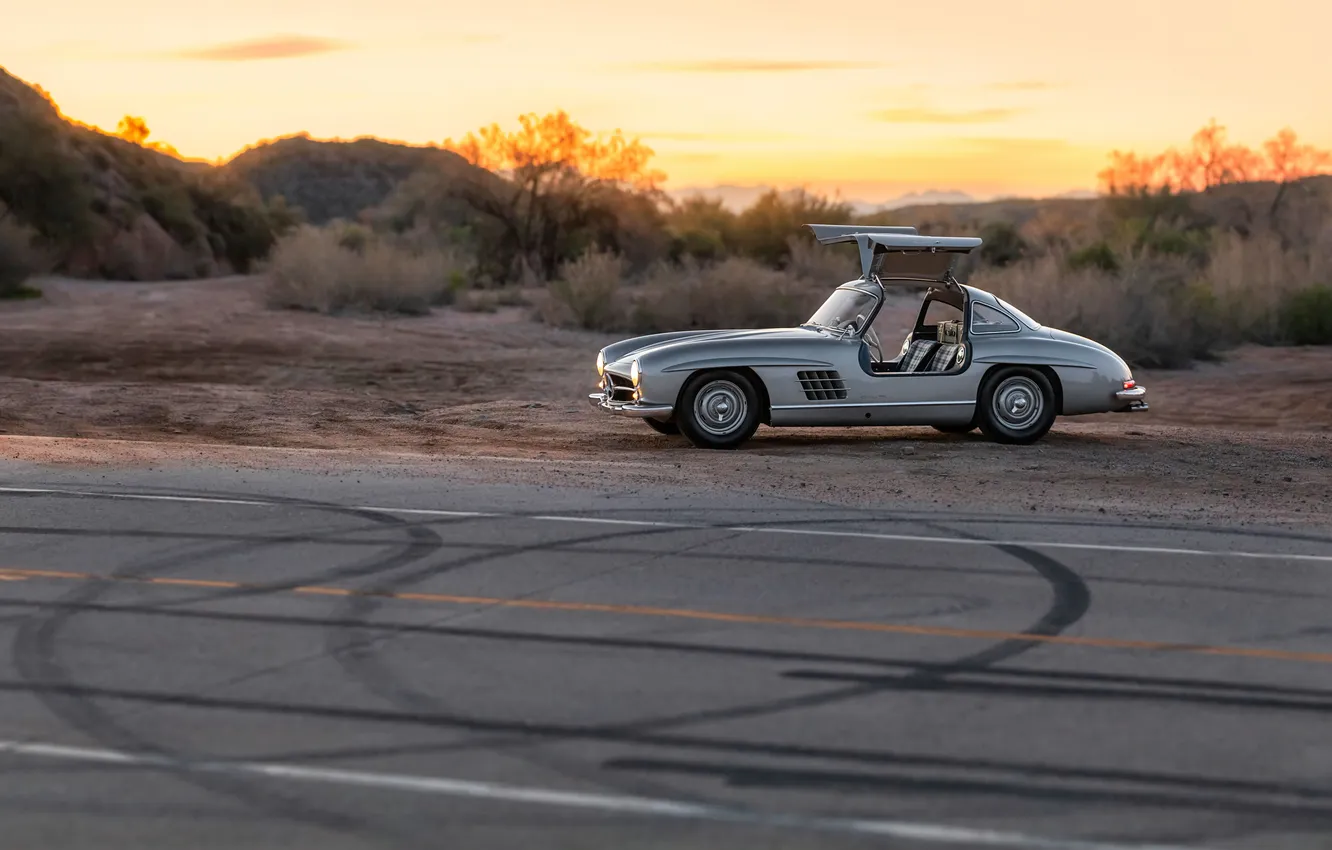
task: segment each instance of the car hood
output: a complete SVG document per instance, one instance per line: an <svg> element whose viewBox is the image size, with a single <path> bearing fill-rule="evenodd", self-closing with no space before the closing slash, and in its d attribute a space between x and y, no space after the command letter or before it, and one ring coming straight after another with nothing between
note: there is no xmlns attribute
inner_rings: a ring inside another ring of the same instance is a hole
<svg viewBox="0 0 1332 850"><path fill-rule="evenodd" d="M688 336L662 342L656 345L650 345L635 352L640 354L672 346L685 346L733 340L738 341L752 341L756 340L769 341L810 340L808 338L822 336L813 328L748 328L733 330L701 330Z"/></svg>

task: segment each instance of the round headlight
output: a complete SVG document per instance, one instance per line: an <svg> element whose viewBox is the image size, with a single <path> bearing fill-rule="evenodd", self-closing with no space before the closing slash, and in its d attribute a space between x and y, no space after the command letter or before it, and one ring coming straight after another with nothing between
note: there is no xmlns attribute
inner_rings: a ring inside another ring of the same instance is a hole
<svg viewBox="0 0 1332 850"><path fill-rule="evenodd" d="M598 352L596 363L597 372L599 377L604 376L605 364L605 359L604 350Z"/></svg>
<svg viewBox="0 0 1332 850"><path fill-rule="evenodd" d="M641 376L639 363L637 359L634 359L631 364L630 375L631 383L636 387L639 385Z"/></svg>

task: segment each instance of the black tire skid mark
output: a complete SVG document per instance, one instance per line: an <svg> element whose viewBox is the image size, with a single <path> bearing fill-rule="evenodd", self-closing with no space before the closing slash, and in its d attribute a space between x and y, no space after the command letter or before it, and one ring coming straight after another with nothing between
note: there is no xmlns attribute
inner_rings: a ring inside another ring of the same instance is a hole
<svg viewBox="0 0 1332 850"><path fill-rule="evenodd" d="M23 610L71 608L91 613L165 617L243 625L287 626L315 629L355 629L384 633L390 638L407 634L437 638L466 638L490 641L589 647L601 649L792 662L867 666L910 671L951 669L951 663L841 654L669 641L655 638L612 638L461 626L404 624L400 622L339 620L331 617L170 609L139 605L79 604L0 599L0 608ZM1039 669L986 668L975 682L976 690L993 681L999 694L1007 690L1057 697L1061 693L1117 698L1139 698L1246 709L1332 713L1332 690L1186 678L1171 678ZM788 674L796 678L863 679L871 675L825 673L821 670L793 670ZM902 675L878 674L878 678L902 681ZM0 622L11 622L30 616L23 612ZM972 687L970 680L958 687Z"/></svg>
<svg viewBox="0 0 1332 850"><path fill-rule="evenodd" d="M141 532L130 530L104 532L62 528L31 528L10 526L0 528L0 535L78 536L228 542L247 540L272 545L315 543L338 546L379 547L385 545L382 540L358 539L359 532L336 531L316 536L298 535L266 535L247 537L235 534L210 534L202 532ZM1022 574L1006 569L960 566L911 564L903 562L886 565L813 556L753 555L730 552L693 553L681 552L672 555L684 559L709 559L742 563L763 563L856 569L890 572L914 572L971 576L1015 577ZM1207 582L1127 577L1083 572L1081 576L1088 584L1114 584L1129 587L1213 592L1240 596L1306 600L1317 595L1309 592ZM506 543L477 543L449 541L446 546L454 549L498 552L513 546ZM595 550L600 554L635 556L643 554L641 549L630 547L602 547ZM460 524L466 520L443 518L433 521L416 520L412 523L429 527ZM578 553L577 543L552 543L546 551ZM210 601L210 597L176 597L168 605L176 606Z"/></svg>
<svg viewBox="0 0 1332 850"><path fill-rule="evenodd" d="M1038 523L1043 526L1105 529L1119 531L1167 531L1214 536L1221 535L1253 539L1332 544L1332 535L1279 528L1224 528L1180 522L1126 520L1088 516L1032 516L1020 513L957 513L948 515L946 522L965 525L978 524L1031 526ZM832 512L854 515L839 517L820 517L816 522L821 525L836 525L861 522L922 523L938 528L939 516L937 512L902 510L885 511L848 505L835 505L786 497L781 501L798 503L792 510L802 514ZM290 497L259 495L250 492L221 490L207 491L149 487L136 487L134 491L148 495L177 496L188 498L230 498L293 507L352 509L356 507ZM76 489L58 483L38 482L18 486L56 491L52 493L0 493L1 498L115 498L118 491L100 492L94 487ZM496 511L493 518L518 520L551 515L548 511ZM597 508L596 516L626 515L632 519L643 513L643 508ZM809 521L789 518L754 522L739 522L732 524L759 527L766 525L802 525ZM726 530L726 526L699 525L700 529ZM985 539L972 534L971 539Z"/></svg>
<svg viewBox="0 0 1332 850"><path fill-rule="evenodd" d="M16 670L50 712L70 727L108 749L148 753L182 763L189 759L179 750L170 749L133 732L97 704L96 696L81 695L70 674L59 660L59 636L75 617L90 610L80 606L93 602L116 586L115 581L93 581L77 586L58 600L62 605L43 616L25 618L14 636L11 650ZM406 832L393 825L371 824L342 812L321 809L297 797L276 792L271 783L214 774L202 774L182 767L153 768L212 793L223 794L271 817L304 822L308 825L339 833L352 832L371 838L382 838L385 832L391 832L397 842L434 846L424 835ZM374 570L390 570L405 566L432 553L439 538L432 530L409 527L410 540L376 563L355 567L355 574L364 575ZM173 553L112 575L151 578L183 564L180 555ZM195 553L198 559L262 548L264 543L237 541ZM388 515L359 512L355 515L389 526L410 525ZM331 504L321 509L338 514L344 510ZM319 509L305 502L304 508Z"/></svg>
<svg viewBox="0 0 1332 850"><path fill-rule="evenodd" d="M1178 523L1130 523L1086 517L1039 517L1040 524L1076 528L1102 528L1123 531L1153 530L1236 536L1245 538L1332 544L1332 537L1281 529L1222 529ZM984 541L984 536L938 525L939 515L898 512L885 516L868 509L811 503L798 509L807 514L814 506L857 516L822 517L815 521L820 525L838 525L868 521L911 521L971 540ZM231 498L293 508L307 507L376 512L376 509L317 502L292 497L262 496L236 491L201 491L160 488L140 488L142 492L152 495L177 495L188 498ZM1195 582L1095 576L1084 579L1093 582L1114 583L1132 587L1157 587L1262 596L1307 598L1307 594ZM957 524L1033 525L1033 518L1020 515L949 515L947 522ZM411 522L422 525L454 524L470 520L520 520L551 515L539 512L497 512L489 517L441 517ZM1001 575L1007 572L980 568L894 565L894 569L981 575ZM113 495L99 496L95 489L76 492L36 493L0 493L0 497L117 498ZM779 519L760 522L744 522L744 527L807 525L809 520ZM606 508L597 512L597 516L612 516L622 513L635 518L642 510ZM732 530L726 525L690 524L680 530ZM765 560L779 562L798 559L720 555L727 560ZM288 542L342 542L335 537L323 538L295 539ZM830 561L825 564L852 567L864 566L854 562ZM482 544L459 544L457 548L483 548ZM637 550L623 550L618 554L638 554ZM811 563L825 563L817 559L804 559Z"/></svg>
<svg viewBox="0 0 1332 850"><path fill-rule="evenodd" d="M998 649L998 647L992 647L992 649Z"/></svg>
<svg viewBox="0 0 1332 850"><path fill-rule="evenodd" d="M921 687L957 674L977 672L1042 646L1039 642L1012 637L955 660L920 668L893 682L874 681L851 684L825 691L761 703L693 713L627 725L627 729L656 731L701 723L754 718L792 710L804 710L867 697L880 693ZM1090 592L1078 576L1052 558L1017 547L999 546L1001 550L1029 564L1052 589L1052 602L1037 620L1017 634L1036 636L1056 636L1080 620L1090 607Z"/></svg>
<svg viewBox="0 0 1332 850"><path fill-rule="evenodd" d="M46 602L0 599L0 608L24 610L68 608L95 613L131 616L152 616L236 624L323 629L358 629L385 634L388 639L402 635L419 635L439 639L460 638L524 645L576 646L586 648L739 659L834 665L855 665L913 672L951 670L952 662L926 662L907 659L689 643L647 638L616 638L485 628L358 621L304 615L201 611L118 604ZM1224 681L1123 675L1026 668L992 668L972 672L954 685L937 684L929 686L1055 698L1064 695L1179 703L1209 707L1332 714L1332 690L1263 685ZM822 670L797 669L786 672L787 677L843 681L875 680L901 687L905 674L873 673L832 673ZM25 612L2 620L7 623L31 616Z"/></svg>
<svg viewBox="0 0 1332 850"><path fill-rule="evenodd" d="M591 734L635 735L685 727L705 722L749 718L847 701L894 689L880 682L843 686L816 694L624 723L587 727ZM392 674L381 653L385 639L364 637L329 647L332 655L368 691L400 709L415 714L438 714L448 707L437 698L405 685L401 677ZM1054 636L1080 620L1090 606L1090 592L1078 576L1053 559L1020 547L999 546L1000 551L1026 562L1051 586L1054 595L1050 605L1022 634ZM1012 638L951 662L917 671L908 677L922 682L958 673L979 670L1029 651L1040 644ZM390 584L373 586L365 596L349 597L341 614L342 619L365 622L384 601L383 597L432 576L430 569L397 575ZM646 793L641 783L627 789L621 784L607 784L603 771L588 775L586 764L563 758L564 768L547 761L555 756L543 754L543 766L616 790ZM534 757L526 734L471 742L468 746L526 750L528 758ZM634 529L577 539L582 544L671 532L680 529ZM469 566L524 551L543 551L548 545L537 544L517 550L479 555L464 559ZM671 793L679 796L679 788L670 788ZM377 645L380 651L366 651Z"/></svg>
<svg viewBox="0 0 1332 850"><path fill-rule="evenodd" d="M359 687L391 706L416 715L438 714L448 710L447 705L439 698L409 686L402 677L392 673L382 654L385 646L409 630L390 628L387 632L369 622L375 611L384 605L390 595L442 573L527 553L552 551L550 543L542 542L467 555L436 567L428 567L362 588L359 595L346 597L336 616L350 625L329 632L326 644L330 655ZM464 748L512 749L513 757L565 777L587 782L605 790L626 791L645 796L660 795L670 791L679 800L678 791L641 778L628 790L625 782L608 783L604 772L589 768L586 764L525 747L513 746L516 742L509 734L493 739L469 740ZM634 528L582 536L566 542L584 545L678 532L676 528ZM437 625L459 615L431 621ZM670 554L654 553L656 559Z"/></svg>
<svg viewBox="0 0 1332 850"><path fill-rule="evenodd" d="M799 744L726 740L693 735L647 733L636 735L597 731L594 727L513 720L490 720L460 715L434 715L312 704L279 703L239 698L204 698L172 693L80 687L10 687L0 683L0 691L55 692L132 702L232 710L255 713L341 719L436 730L460 730L564 740L583 740L642 745L712 753L725 752L739 756L784 757L830 761L869 766L1004 770L1011 773L1039 773L1043 778L1139 781L1177 787L1190 782L1210 791L1286 795L1321 804L1318 808L1288 803L1277 805L1216 800L1198 801L1197 807L1208 809L1237 806L1248 810L1308 815L1311 822L1328 823L1332 818L1327 788L1123 770L1082 769L988 759L968 759L956 756L932 756L891 751ZM450 747L415 745L410 752L446 753ZM400 753L403 749L390 747L361 753L364 757ZM1014 784L1013 795L1021 796L1025 784Z"/></svg>

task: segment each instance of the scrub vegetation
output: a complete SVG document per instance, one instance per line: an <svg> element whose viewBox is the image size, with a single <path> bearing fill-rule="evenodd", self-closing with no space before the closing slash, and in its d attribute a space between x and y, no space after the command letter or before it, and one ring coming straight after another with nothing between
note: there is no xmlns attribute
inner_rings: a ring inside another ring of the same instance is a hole
<svg viewBox="0 0 1332 850"><path fill-rule="evenodd" d="M0 298L33 293L29 279L40 272L130 280L184 278L267 271L271 306L328 312L423 313L440 306L483 312L529 301L536 318L554 326L613 332L789 324L806 317L832 285L859 274L850 246L817 247L800 226L810 222L914 225L926 234L984 236L986 246L957 271L960 276L1011 300L1042 322L1104 341L1139 366L1179 367L1245 342L1273 345L1332 344L1332 157L1284 129L1256 150L1234 143L1212 122L1182 147L1150 155L1115 151L1102 175L1100 197L918 206L864 215L838 200L798 190L769 192L741 211L705 197L669 198L649 147L619 132L596 135L562 112L522 116L514 128L493 125L434 146L411 146L370 139L324 142L300 136L261 142L224 164L184 160L137 116L127 116L112 134L64 118L47 94L0 71Z"/></svg>

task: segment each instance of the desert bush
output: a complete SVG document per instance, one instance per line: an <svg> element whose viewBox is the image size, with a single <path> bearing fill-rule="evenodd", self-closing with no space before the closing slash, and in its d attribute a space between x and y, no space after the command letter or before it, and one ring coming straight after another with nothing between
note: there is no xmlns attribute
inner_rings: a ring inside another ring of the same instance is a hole
<svg viewBox="0 0 1332 850"><path fill-rule="evenodd" d="M1211 255L1202 275L1203 282L1214 298L1214 308L1227 342L1236 343L1244 341L1275 345L1284 341L1285 306L1291 298L1314 283L1316 270L1311 264L1312 256L1285 249L1280 238L1272 234L1262 234L1245 239L1232 232L1214 240Z"/></svg>
<svg viewBox="0 0 1332 850"><path fill-rule="evenodd" d="M750 328L790 326L809 317L835 284L824 283L813 286L789 273L770 269L750 259L733 257L714 264L701 265L690 263L679 266L661 265L636 289L626 329L641 333L694 329Z"/></svg>
<svg viewBox="0 0 1332 850"><path fill-rule="evenodd" d="M295 224L295 217L283 204L263 205L256 198L244 197L243 193L216 180L200 180L188 188L193 207L192 217L203 227L215 257L225 260L236 273L248 274L257 262L267 257L274 245L280 228L282 232L290 231Z"/></svg>
<svg viewBox="0 0 1332 850"><path fill-rule="evenodd" d="M546 295L537 305L538 315L545 323L562 327L574 327L592 330L609 330L623 328L626 309L626 300L621 290L626 267L624 260L616 254L593 250L566 264L561 268L559 277L549 285Z"/></svg>
<svg viewBox="0 0 1332 850"><path fill-rule="evenodd" d="M1136 367L1179 368L1195 360L1212 356L1220 340L1210 290L1198 282L1195 270L1178 258L1140 257L1125 261L1117 273L1091 267L1071 272L1059 258L1052 256L999 269L981 269L973 279L976 285L1014 303L1042 324L1087 336L1110 347Z"/></svg>
<svg viewBox="0 0 1332 850"><path fill-rule="evenodd" d="M335 233L339 247L357 254L362 254L372 241L373 235L371 231L360 224L344 222L340 220L336 220L327 226Z"/></svg>
<svg viewBox="0 0 1332 850"><path fill-rule="evenodd" d="M736 215L724 206L721 201L700 196L691 196L673 205L666 217L666 223L672 238L671 249L671 258L678 261L689 258L704 262L719 260L735 247Z"/></svg>
<svg viewBox="0 0 1332 850"><path fill-rule="evenodd" d="M27 284L28 279L40 270L40 256L33 246L33 236L29 231L7 220L0 220L0 299L32 297L41 293Z"/></svg>
<svg viewBox="0 0 1332 850"><path fill-rule="evenodd" d="M806 281L831 287L860 277L862 273L858 252L855 245L844 244L829 246L822 246L811 240L794 237L789 238L789 256L785 270L795 277Z"/></svg>
<svg viewBox="0 0 1332 850"><path fill-rule="evenodd" d="M1070 269L1076 271L1087 269L1098 269L1102 271L1111 273L1118 272L1120 268L1120 262L1116 253L1106 242L1102 240L1072 252L1067 257L1067 264Z"/></svg>
<svg viewBox="0 0 1332 850"><path fill-rule="evenodd" d="M470 268L459 256L440 249L412 251L383 240L369 240L358 252L341 245L341 233L304 226L279 242L273 253L269 271L269 303L276 307L334 313L352 310L382 311L416 315L428 313L432 307L449 303L466 282Z"/></svg>
<svg viewBox="0 0 1332 850"><path fill-rule="evenodd" d="M749 259L732 257L718 263L702 264L689 260L678 264L661 262L631 282L626 276L624 262L616 256L601 252L591 252L564 267L560 279L552 283L538 306L538 315L546 324L595 330L646 333L674 330L789 326L810 316L835 282L821 281L817 286L788 272L771 269Z"/></svg>
<svg viewBox="0 0 1332 850"><path fill-rule="evenodd" d="M980 259L985 263L993 266L1004 267L1016 263L1030 252L1030 247L1023 238L1015 225L1005 221L988 222L981 228L980 236L983 240L983 245L980 251Z"/></svg>
<svg viewBox="0 0 1332 850"><path fill-rule="evenodd" d="M452 307L459 312L482 313L496 313L501 306L495 290L472 289L459 292L453 302Z"/></svg>
<svg viewBox="0 0 1332 850"><path fill-rule="evenodd" d="M0 122L0 200L9 212L48 239L72 242L86 237L95 229L90 207L92 197L83 175L79 158L66 147L56 123L17 113Z"/></svg>
<svg viewBox="0 0 1332 850"><path fill-rule="evenodd" d="M1281 328L1284 341L1297 345L1332 345L1332 286L1317 285L1296 292L1287 298L1281 309Z"/></svg>
<svg viewBox="0 0 1332 850"><path fill-rule="evenodd" d="M774 190L766 193L736 217L734 235L737 253L773 268L783 267L788 261L792 237L813 242L813 237L808 231L800 232L803 225L811 223L844 224L851 222L852 206L826 197L801 190L781 192Z"/></svg>
<svg viewBox="0 0 1332 850"><path fill-rule="evenodd" d="M1244 342L1264 344L1332 344L1332 288L1316 284L1328 270L1328 259L1320 250L1296 251L1285 246L1281 237L1269 231L1245 237L1233 232L1210 236L1210 258L1201 269L1189 254L1156 253L1148 250L1122 258L1101 242L1062 258L1053 256L1003 269L983 269L972 282L1010 300L1045 324L1085 335L1110 346L1135 365L1171 368L1214 355L1220 349Z"/></svg>

